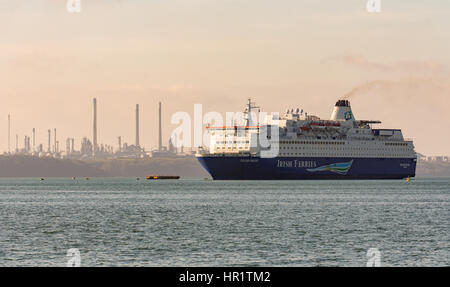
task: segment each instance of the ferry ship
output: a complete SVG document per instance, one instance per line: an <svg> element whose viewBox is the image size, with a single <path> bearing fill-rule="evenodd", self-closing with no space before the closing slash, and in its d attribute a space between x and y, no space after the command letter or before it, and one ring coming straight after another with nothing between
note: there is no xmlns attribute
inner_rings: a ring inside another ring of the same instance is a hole
<svg viewBox="0 0 450 287"><path fill-rule="evenodd" d="M401 129L376 129L371 127L382 122L369 120L356 120L348 100L337 100L329 120L323 120L300 109L289 109L283 116L273 115L267 116L261 123L253 124L252 115L258 107L249 99L244 113L245 125L219 126L221 127L207 126L209 133L209 147L201 149L196 155L201 164L215 180L287 180L310 179L400 179L414 177L417 158L412 140L404 139Z"/></svg>

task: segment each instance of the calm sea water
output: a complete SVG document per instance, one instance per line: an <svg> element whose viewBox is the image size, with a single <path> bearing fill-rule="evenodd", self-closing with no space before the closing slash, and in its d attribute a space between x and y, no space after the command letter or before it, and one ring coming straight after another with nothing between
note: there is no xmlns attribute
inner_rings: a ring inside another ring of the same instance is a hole
<svg viewBox="0 0 450 287"><path fill-rule="evenodd" d="M186 179L182 180L149 181L132 178L49 179L0 179L0 266L65 266L68 259L66 255L69 248L80 249L81 266L365 266L367 261L366 253L369 248L379 248L382 266L450 266L450 178L415 179L408 183L400 180L376 181L215 181Z"/></svg>

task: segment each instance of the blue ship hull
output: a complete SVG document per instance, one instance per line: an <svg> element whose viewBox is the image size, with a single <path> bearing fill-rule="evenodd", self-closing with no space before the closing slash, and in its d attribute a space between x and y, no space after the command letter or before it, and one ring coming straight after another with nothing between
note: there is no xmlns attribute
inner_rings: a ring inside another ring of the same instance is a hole
<svg viewBox="0 0 450 287"><path fill-rule="evenodd" d="M220 180L286 180L309 179L400 179L415 176L416 164L416 158L351 158L303 157L280 157L274 158L215 156L199 156L198 159L202 166L206 169L213 179Z"/></svg>

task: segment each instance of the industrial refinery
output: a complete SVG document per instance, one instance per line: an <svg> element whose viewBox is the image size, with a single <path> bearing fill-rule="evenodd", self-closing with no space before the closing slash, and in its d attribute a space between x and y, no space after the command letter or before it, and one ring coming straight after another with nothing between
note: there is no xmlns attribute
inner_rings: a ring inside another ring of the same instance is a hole
<svg viewBox="0 0 450 287"><path fill-rule="evenodd" d="M135 140L133 144L122 142L122 136L118 135L116 144L108 144L98 143L97 136L97 99L93 98L93 106L92 139L87 136L80 139L80 150L75 150L75 138L65 138L65 145L57 138L57 128L47 130L47 143L36 143L36 128L31 128L31 135L24 135L21 141L18 134L15 135L14 149L11 148L11 120L11 115L8 114L8 150L3 154L8 155L26 155L40 157L45 157L88 160L101 159L131 158L133 159L155 157L177 157L192 154L195 152L180 152L175 148L170 139L167 146L163 146L162 133L162 105L159 101L158 108L158 148L154 150L146 150L140 143L140 129L139 104L136 104L135 113Z"/></svg>

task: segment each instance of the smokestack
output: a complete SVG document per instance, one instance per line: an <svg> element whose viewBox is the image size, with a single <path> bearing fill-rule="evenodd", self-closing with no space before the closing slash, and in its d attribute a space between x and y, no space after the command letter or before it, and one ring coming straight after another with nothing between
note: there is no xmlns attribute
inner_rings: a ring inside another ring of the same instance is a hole
<svg viewBox="0 0 450 287"><path fill-rule="evenodd" d="M31 149L30 141L30 137L28 136L26 136L26 153L30 153Z"/></svg>
<svg viewBox="0 0 450 287"><path fill-rule="evenodd" d="M51 131L52 130L48 129L48 153L52 152L51 151Z"/></svg>
<svg viewBox="0 0 450 287"><path fill-rule="evenodd" d="M118 136L118 143L119 149L118 147L120 153L122 151L121 136Z"/></svg>
<svg viewBox="0 0 450 287"><path fill-rule="evenodd" d="M56 132L56 128L54 128L54 153L57 153L57 145Z"/></svg>
<svg viewBox="0 0 450 287"><path fill-rule="evenodd" d="M19 150L18 147L18 134L16 134L16 150L15 148L16 152L17 154Z"/></svg>
<svg viewBox="0 0 450 287"><path fill-rule="evenodd" d="M135 146L138 147L139 147L140 143L139 145L139 104L136 104L136 133Z"/></svg>
<svg viewBox="0 0 450 287"><path fill-rule="evenodd" d="M162 127L161 112L162 114L161 107L161 102L159 102L159 140L158 147L159 151L162 151Z"/></svg>
<svg viewBox="0 0 450 287"><path fill-rule="evenodd" d="M72 139L68 138L66 140L66 155L69 155L71 152L71 140Z"/></svg>
<svg viewBox="0 0 450 287"><path fill-rule="evenodd" d="M35 152L35 128L32 129L33 143L33 152Z"/></svg>
<svg viewBox="0 0 450 287"><path fill-rule="evenodd" d="M10 148L10 133L11 129L10 118L10 114L8 114L8 154L10 154L11 153Z"/></svg>
<svg viewBox="0 0 450 287"><path fill-rule="evenodd" d="M71 153L75 152L74 151L74 138L72 138L71 141Z"/></svg>
<svg viewBox="0 0 450 287"><path fill-rule="evenodd" d="M97 150L97 101L95 97L93 100L94 115L93 124L93 154L95 157Z"/></svg>
<svg viewBox="0 0 450 287"><path fill-rule="evenodd" d="M337 121L336 120L353 122L355 119L350 106L350 102L347 100L338 100L335 106L331 116L331 120Z"/></svg>

